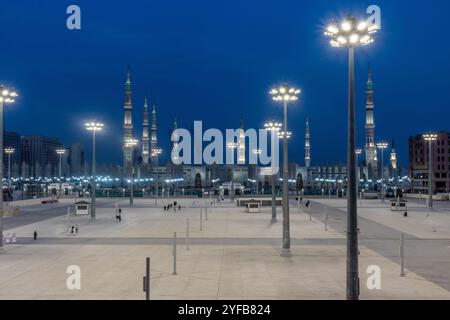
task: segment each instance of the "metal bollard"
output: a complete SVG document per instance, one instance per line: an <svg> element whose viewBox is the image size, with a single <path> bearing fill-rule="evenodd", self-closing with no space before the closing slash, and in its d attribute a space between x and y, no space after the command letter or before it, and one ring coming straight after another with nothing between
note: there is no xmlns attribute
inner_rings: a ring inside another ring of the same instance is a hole
<svg viewBox="0 0 450 320"><path fill-rule="evenodd" d="M205 221L209 220L208 219L208 211L207 204L205 201Z"/></svg>
<svg viewBox="0 0 450 320"><path fill-rule="evenodd" d="M173 275L177 275L176 266L176 232L174 232L173 241Z"/></svg>
<svg viewBox="0 0 450 320"><path fill-rule="evenodd" d="M401 277L405 277L404 266L405 268L405 248L404 250L405 235L406 234L402 233L401 238L400 248L401 264L401 271L400 275Z"/></svg>
<svg viewBox="0 0 450 320"><path fill-rule="evenodd" d="M325 227L325 231L328 231L328 207L325 207L325 216L324 221Z"/></svg>
<svg viewBox="0 0 450 320"><path fill-rule="evenodd" d="M146 272L144 277L143 278L143 290L145 293L145 300L150 300L150 257L147 257L146 260Z"/></svg>
<svg viewBox="0 0 450 320"><path fill-rule="evenodd" d="M203 228L202 227L202 223L203 217L202 212L202 208L200 208L200 230L201 232Z"/></svg>
<svg viewBox="0 0 450 320"><path fill-rule="evenodd" d="M311 205L310 204L308 208L309 214L309 220L312 221L311 209Z"/></svg>
<svg viewBox="0 0 450 320"><path fill-rule="evenodd" d="M187 218L186 221L186 250L188 251L190 250L189 243L189 218Z"/></svg>

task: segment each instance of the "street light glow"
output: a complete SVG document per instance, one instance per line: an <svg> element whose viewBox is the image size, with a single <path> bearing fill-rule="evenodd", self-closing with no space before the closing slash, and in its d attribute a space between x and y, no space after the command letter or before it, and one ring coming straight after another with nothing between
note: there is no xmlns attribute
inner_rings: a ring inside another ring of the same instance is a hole
<svg viewBox="0 0 450 320"><path fill-rule="evenodd" d="M298 100L298 96L301 92L301 90L296 88L290 87L286 84L282 84L279 88L275 88L270 91L270 95L271 95L273 100L278 102L280 101L287 102L294 101Z"/></svg>
<svg viewBox="0 0 450 320"><path fill-rule="evenodd" d="M438 136L437 134L433 133L428 133L423 135L423 139L426 141L430 141L433 142L437 140Z"/></svg>
<svg viewBox="0 0 450 320"><path fill-rule="evenodd" d="M56 149L56 153L60 155L61 155L65 154L66 150L64 149Z"/></svg>
<svg viewBox="0 0 450 320"><path fill-rule="evenodd" d="M88 122L90 123L86 123L85 126L88 131L101 131L103 129L104 125L103 123L93 122Z"/></svg>
<svg viewBox="0 0 450 320"><path fill-rule="evenodd" d="M277 132L281 130L282 126L282 124L278 122L274 121L270 121L264 124L264 128L269 131L272 131Z"/></svg>
<svg viewBox="0 0 450 320"><path fill-rule="evenodd" d="M379 142L381 143L377 143L377 148L379 149L383 149L383 150L388 148L388 143L384 142Z"/></svg>
<svg viewBox="0 0 450 320"><path fill-rule="evenodd" d="M331 38L330 45L334 47L344 47L342 46L356 47L360 45L364 46L371 44L374 40L371 35L377 32L378 28L375 24L368 27L367 22L363 21L357 22L357 20L353 18L347 18L340 26L334 22L326 28L325 35Z"/></svg>

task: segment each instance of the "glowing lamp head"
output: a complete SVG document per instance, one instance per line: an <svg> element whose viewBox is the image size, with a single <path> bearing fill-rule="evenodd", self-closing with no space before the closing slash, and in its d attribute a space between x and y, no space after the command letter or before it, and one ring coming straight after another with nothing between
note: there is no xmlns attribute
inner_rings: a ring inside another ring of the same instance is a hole
<svg viewBox="0 0 450 320"><path fill-rule="evenodd" d="M325 35L330 38L330 45L334 47L346 47L353 48L359 46L363 46L371 44L374 40L372 35L378 31L378 27L375 25L370 25L365 21L358 21L353 18L348 18L340 24L333 23L326 28Z"/></svg>
<svg viewBox="0 0 450 320"><path fill-rule="evenodd" d="M426 133L428 134L424 134L423 137L425 141L432 142L436 141L438 137L438 135L434 133Z"/></svg>
<svg viewBox="0 0 450 320"><path fill-rule="evenodd" d="M290 87L286 84L282 84L279 88L272 89L270 92L270 96L271 95L273 100L277 102L292 102L298 100L298 96L301 92L301 90L296 88Z"/></svg>
<svg viewBox="0 0 450 320"><path fill-rule="evenodd" d="M85 124L85 128L89 131L101 131L103 129L104 125L104 124L97 122L90 122Z"/></svg>
<svg viewBox="0 0 450 320"><path fill-rule="evenodd" d="M66 150L64 149L56 149L56 153L59 155L64 155L66 152Z"/></svg>

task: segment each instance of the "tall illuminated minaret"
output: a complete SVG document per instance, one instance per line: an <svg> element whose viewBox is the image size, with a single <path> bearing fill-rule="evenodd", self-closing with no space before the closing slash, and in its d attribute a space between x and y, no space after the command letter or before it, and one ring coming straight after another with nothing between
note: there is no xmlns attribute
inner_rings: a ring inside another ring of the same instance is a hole
<svg viewBox="0 0 450 320"><path fill-rule="evenodd" d="M308 168L310 167L311 160L310 149L310 127L309 120L307 117L306 124L305 145L305 167Z"/></svg>
<svg viewBox="0 0 450 320"><path fill-rule="evenodd" d="M391 154L390 159L391 167L394 173L397 169L397 157L395 147L395 142L393 138L391 148Z"/></svg>
<svg viewBox="0 0 450 320"><path fill-rule="evenodd" d="M144 164L149 164L149 131L148 110L148 103L147 98L146 96L144 100L143 120L143 124L142 145L142 160Z"/></svg>
<svg viewBox="0 0 450 320"><path fill-rule="evenodd" d="M133 138L132 110L132 94L130 66L128 66L127 79L125 85L125 92L124 115L124 122L123 126L124 132L123 152L124 170L131 164L132 155L131 150L125 147L125 140Z"/></svg>
<svg viewBox="0 0 450 320"><path fill-rule="evenodd" d="M157 106L153 105L152 116L151 136L151 154L157 147L157 131L156 112L156 107Z"/></svg>
<svg viewBox="0 0 450 320"><path fill-rule="evenodd" d="M377 172L377 154L375 140L375 132L374 111L373 94L372 71L369 65L368 78L366 90L366 126L365 124L366 131L366 142L365 149L367 166L371 165L373 172Z"/></svg>
<svg viewBox="0 0 450 320"><path fill-rule="evenodd" d="M240 123L240 127L241 131L239 135L238 146L238 164L245 164L245 151L246 153L245 146L245 136L244 121L242 117L241 116Z"/></svg>

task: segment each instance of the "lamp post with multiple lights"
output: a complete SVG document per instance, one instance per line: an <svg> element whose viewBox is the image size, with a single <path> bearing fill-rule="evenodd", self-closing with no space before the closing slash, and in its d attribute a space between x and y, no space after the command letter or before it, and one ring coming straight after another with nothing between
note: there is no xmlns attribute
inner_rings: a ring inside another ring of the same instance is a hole
<svg viewBox="0 0 450 320"><path fill-rule="evenodd" d="M381 194L382 201L384 204L385 200L385 186L384 159L384 150L388 148L388 143L384 142L379 142L381 143L377 143L377 148L381 150L381 177L382 189Z"/></svg>
<svg viewBox="0 0 450 320"><path fill-rule="evenodd" d="M274 146L275 144L275 139L277 139L280 137L278 135L281 129L282 125L281 123L273 121L270 121L264 124L264 128L270 132L271 134L271 145ZM276 223L277 222L276 215L276 179L277 173L273 172L272 173L271 179L272 199L272 216L271 220L272 224ZM272 154L275 150L272 149ZM277 155L274 156L278 156L278 153Z"/></svg>
<svg viewBox="0 0 450 320"><path fill-rule="evenodd" d="M378 29L376 25L369 26L365 21L358 22L353 18L348 18L339 25L334 22L326 28L325 35L331 38L330 43L334 47L344 47L348 49L348 114L348 186L347 209L347 275L346 296L348 300L359 300L359 282L358 259L358 229L357 206L357 190L355 164L356 160L355 147L355 118L354 61L354 48L370 44L374 41L372 36Z"/></svg>
<svg viewBox="0 0 450 320"><path fill-rule="evenodd" d="M4 104L14 103L17 96L18 96L16 92L5 87L0 84L0 178L1 184L0 207L0 250L4 249L3 248L3 179L4 175L3 170L4 170L3 166L3 152L4 154L3 145L3 132L4 128L3 123L3 110Z"/></svg>
<svg viewBox="0 0 450 320"><path fill-rule="evenodd" d="M438 135L434 133L428 133L423 135L423 139L429 143L429 150L428 171L428 209L432 208L433 206L433 201L432 194L433 190L432 186L433 180L433 154L432 150L433 144L437 139Z"/></svg>
<svg viewBox="0 0 450 320"><path fill-rule="evenodd" d="M134 149L138 142L136 139L130 138L125 140L125 148L131 149L130 150L131 157L129 166L130 170L129 174L130 178L130 197L129 202L130 206L133 206L134 202L134 158L133 160Z"/></svg>
<svg viewBox="0 0 450 320"><path fill-rule="evenodd" d="M11 186L11 155L15 153L15 149L11 147L7 147L6 149L5 147L5 152L8 156L8 184L10 188Z"/></svg>
<svg viewBox="0 0 450 320"><path fill-rule="evenodd" d="M281 255L284 257L288 257L292 256L290 248L289 202L288 169L288 141L287 112L288 103L297 101L300 90L284 84L279 87L271 90L270 93L274 101L283 103L283 113L284 115L283 132L280 132L283 142L283 249Z"/></svg>
<svg viewBox="0 0 450 320"><path fill-rule="evenodd" d="M235 195L234 178L234 165L232 166L231 179L231 191L230 198L231 196L231 201L234 201ZM233 152L238 146L238 144L236 143L228 143L227 146L227 148Z"/></svg>
<svg viewBox="0 0 450 320"><path fill-rule="evenodd" d="M96 217L96 133L97 131L101 131L103 129L104 125L103 123L95 122L90 122L85 124L86 131L87 130L92 132L93 145L92 158L92 176L91 199L91 222L94 222Z"/></svg>
<svg viewBox="0 0 450 320"><path fill-rule="evenodd" d="M66 152L66 150L64 149L57 149L56 152L59 156L59 196L57 197L60 197L62 193L62 157Z"/></svg>
<svg viewBox="0 0 450 320"><path fill-rule="evenodd" d="M151 155L154 159L155 158L156 179L155 184L155 205L157 205L157 202L159 190L159 171L158 164L159 156L162 152L162 149L158 148L156 148L152 150Z"/></svg>

